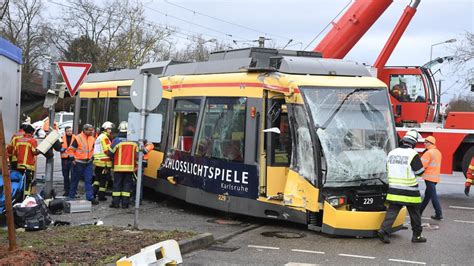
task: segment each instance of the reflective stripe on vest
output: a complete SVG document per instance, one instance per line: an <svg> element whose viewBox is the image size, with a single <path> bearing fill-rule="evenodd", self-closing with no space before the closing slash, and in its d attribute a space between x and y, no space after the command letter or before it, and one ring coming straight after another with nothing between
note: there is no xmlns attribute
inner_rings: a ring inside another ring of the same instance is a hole
<svg viewBox="0 0 474 266"><path fill-rule="evenodd" d="M135 142L123 141L117 144L114 148L114 164L113 168L115 172L131 172L135 171L136 163L136 153L138 150L138 146Z"/></svg>
<svg viewBox="0 0 474 266"><path fill-rule="evenodd" d="M422 176L424 180L425 180L437 183L440 182L440 172L442 156L439 150L433 145L425 152L421 158L424 168L425 166L425 171Z"/></svg>
<svg viewBox="0 0 474 266"><path fill-rule="evenodd" d="M78 146L74 152L74 156L76 160L87 160L91 159L93 155L93 151L94 139L93 137L88 137L84 134L82 133L76 136L77 145Z"/></svg>
<svg viewBox="0 0 474 266"><path fill-rule="evenodd" d="M413 149L403 148L397 148L389 153L387 157L387 166L389 187L386 200L399 203L409 203L414 204L421 203L421 196L419 192L418 185L415 172L411 169L411 163L413 159L417 154Z"/></svg>
<svg viewBox="0 0 474 266"><path fill-rule="evenodd" d="M102 132L98 137L95 142L94 149L94 165L101 167L111 167L112 165L111 159L106 153L108 150L110 146L110 140L108 136L105 132Z"/></svg>
<svg viewBox="0 0 474 266"><path fill-rule="evenodd" d="M16 151L17 161L18 166L17 164L18 169L25 169L33 171L35 171L36 159L36 157L34 153L35 149L35 148L31 142L33 138L29 137L23 137L25 138L21 138L16 142L15 153Z"/></svg>
<svg viewBox="0 0 474 266"><path fill-rule="evenodd" d="M61 158L68 158L70 156L74 156L74 152L70 147L70 146L74 141L76 138L73 134L71 137L71 141L68 146L67 142L67 138L65 134L62 139L62 149L63 147L66 151L61 153Z"/></svg>

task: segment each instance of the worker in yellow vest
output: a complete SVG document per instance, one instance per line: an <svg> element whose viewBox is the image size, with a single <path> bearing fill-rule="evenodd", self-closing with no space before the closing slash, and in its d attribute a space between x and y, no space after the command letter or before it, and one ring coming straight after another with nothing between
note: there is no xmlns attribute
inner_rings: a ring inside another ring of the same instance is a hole
<svg viewBox="0 0 474 266"><path fill-rule="evenodd" d="M97 197L99 201L107 201L105 196L107 187L107 181L109 180L110 172L112 165L111 159L108 155L108 151L110 147L111 143L111 135L114 124L106 120L101 127L101 134L97 138L95 142L94 149L94 157L95 175L95 179L93 184L93 188L94 198Z"/></svg>
<svg viewBox="0 0 474 266"><path fill-rule="evenodd" d="M431 199L431 201L435 210L435 215L431 216L432 219L439 220L443 219L441 206L437 195L436 186L440 181L440 173L442 156L440 151L435 147L436 139L432 136L428 136L425 140L424 144L426 148L426 152L422 155L421 160L425 169L425 170L422 176L425 182L426 186L424 198L420 208L421 215Z"/></svg>

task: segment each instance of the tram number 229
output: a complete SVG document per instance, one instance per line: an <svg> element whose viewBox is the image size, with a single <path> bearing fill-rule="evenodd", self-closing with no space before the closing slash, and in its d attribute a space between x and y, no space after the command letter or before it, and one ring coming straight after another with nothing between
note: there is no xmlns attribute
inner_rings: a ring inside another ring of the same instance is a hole
<svg viewBox="0 0 474 266"><path fill-rule="evenodd" d="M228 196L226 195L221 194L217 195L218 200L221 201L227 201L228 200Z"/></svg>
<svg viewBox="0 0 474 266"><path fill-rule="evenodd" d="M374 198L368 197L367 198L363 198L363 205L370 205L374 203Z"/></svg>

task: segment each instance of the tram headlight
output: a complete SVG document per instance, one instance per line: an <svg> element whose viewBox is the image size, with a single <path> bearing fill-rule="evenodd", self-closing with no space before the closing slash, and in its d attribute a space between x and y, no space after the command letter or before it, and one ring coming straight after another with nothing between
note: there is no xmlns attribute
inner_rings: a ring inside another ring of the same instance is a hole
<svg viewBox="0 0 474 266"><path fill-rule="evenodd" d="M343 196L331 196L326 199L329 204L334 207L340 206L345 204L346 202L346 198Z"/></svg>

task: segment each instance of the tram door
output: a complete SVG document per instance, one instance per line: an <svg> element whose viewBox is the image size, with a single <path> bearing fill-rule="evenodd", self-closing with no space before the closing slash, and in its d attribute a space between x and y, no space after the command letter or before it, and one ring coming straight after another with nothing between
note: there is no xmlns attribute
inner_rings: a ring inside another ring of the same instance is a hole
<svg viewBox="0 0 474 266"><path fill-rule="evenodd" d="M266 105L266 129L273 129L265 134L266 164L266 197L275 200L283 200L283 194L284 192L290 165L292 145L287 107L283 95L274 94L272 97L270 93Z"/></svg>

